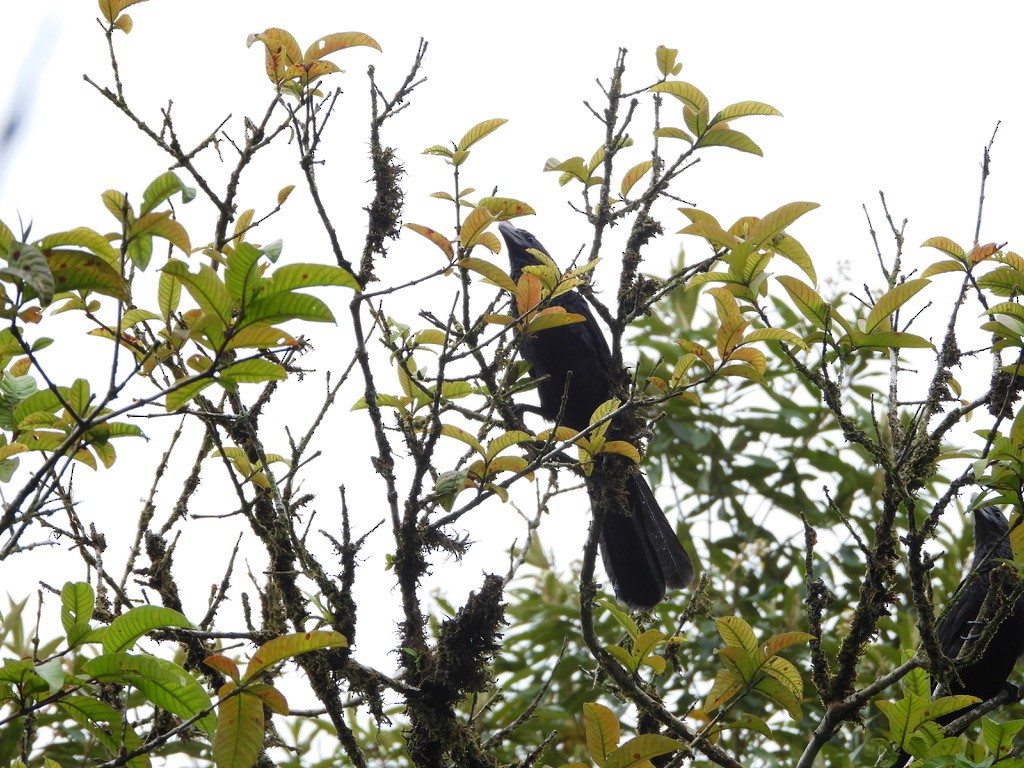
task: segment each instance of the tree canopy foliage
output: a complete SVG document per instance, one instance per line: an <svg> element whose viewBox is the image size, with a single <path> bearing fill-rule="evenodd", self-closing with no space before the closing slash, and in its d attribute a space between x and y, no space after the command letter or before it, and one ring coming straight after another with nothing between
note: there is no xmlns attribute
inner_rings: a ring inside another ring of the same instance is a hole
<svg viewBox="0 0 1024 768"><path fill-rule="evenodd" d="M938 690L977 658L1023 593L1024 419L1018 407L1024 351L1024 258L986 234L980 204L972 237L931 232L918 249L883 196L868 217L875 250L845 272L811 253L797 237L814 201L773 202L730 223L689 203L688 169L730 150L758 156L757 121L781 113L756 99L721 105L683 77L679 51L665 46L629 59L621 50L591 107L599 132L574 138L580 155L547 161L542 179L560 184L574 213L539 211L473 166L505 119L482 117L461 136L423 148L389 146L392 121L415 119L427 44L397 86L369 71L371 188L360 219L322 194L323 155L334 123L348 119L336 81L347 48L381 46L365 32L329 33L305 47L284 29L267 29L247 41L263 53L268 96L257 117L222 121L200 139L182 135L168 105L155 123L140 115L122 82L117 53L134 24L127 10L142 0L99 0L111 71L91 83L97 96L163 153L145 190L98 190L109 217L41 235L0 223L0 482L0 566L23 575L0 610L0 763L50 766L192 764L224 767L337 765L853 766L891 763L901 749L928 765L1021 765L1010 689L943 728L935 719L978 701ZM548 513L574 498L601 453L643 463L703 568L691 593L675 592L654 611L632 615L603 588L595 566L600 521L592 522L581 557L560 547ZM550 301L569 289L583 293L607 329L618 390L580 430L534 423L521 407L536 385L520 355L524 337L581 320ZM998 564L987 617L956 660L944 656L935 630L969 562L971 532L960 513L986 503L1009 513L1014 561ZM495 225L510 220L541 232L568 217L587 239L582 250L510 275ZM427 586L486 538L494 509L517 510L517 536L464 598ZM153 478L140 508L99 516L81 512L81 500L128 472ZM331 261L291 257L280 213L291 205L315 211ZM302 186L284 185L263 209L243 209L243 190L267 188L253 161L271 152L293 153ZM378 607L358 597L368 581L401 610L395 634L385 639L356 634ZM402 153L433 155L445 189L428 193L403 177ZM236 526L214 557L179 544L214 516ZM432 195L447 211L432 220L403 221L405 195ZM646 274L645 256L684 244L671 274ZM209 571L205 602L180 588L187 570ZM359 645L393 643L391 669L362 658ZM54 543L74 555L76 572L55 574L47 558ZM343 330L345 349L316 343L330 322ZM150 438L160 448L141 469L133 447ZM222 488L230 506L212 508L199 486ZM345 457L325 472L319 456L326 441ZM311 477L327 475L340 495L309 491ZM360 251L344 250L339 232L359 228ZM355 500L348 488L368 475L375 493ZM292 711L287 699L297 687L315 706ZM388 537L387 555L370 554L370 536ZM284 436L266 426L276 416L288 421ZM991 167L985 148L980 199ZM198 206L213 224L192 223ZM75 480L84 468L102 481Z"/></svg>

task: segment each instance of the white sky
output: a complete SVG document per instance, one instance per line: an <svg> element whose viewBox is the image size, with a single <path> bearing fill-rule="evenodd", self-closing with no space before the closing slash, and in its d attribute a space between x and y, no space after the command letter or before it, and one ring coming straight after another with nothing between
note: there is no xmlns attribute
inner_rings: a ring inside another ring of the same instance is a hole
<svg viewBox="0 0 1024 768"><path fill-rule="evenodd" d="M321 173L345 247L352 254L360 243L366 201L365 68L373 62L385 91L391 92L404 75L421 35L431 43L424 71L429 81L417 91L407 112L388 126L384 141L396 147L407 168L407 220L443 229L449 210L426 195L449 186L444 163L419 154L423 147L458 139L466 129L486 118L505 117L511 122L476 147L465 170L468 184L527 200L539 211L535 221L522 222L555 253L574 253L586 235L565 204L569 192L540 170L548 157L589 156L601 141L598 126L580 102L601 103L594 79L607 79L618 46L627 46L634 85L654 78L653 51L658 43L680 48L681 76L708 94L713 110L744 98L768 102L785 118L747 118L736 124L763 147L765 158L711 149L677 193L728 223L742 215L765 213L788 201L809 200L823 204L790 230L809 250L822 275L837 259L854 263L858 279L873 280L875 260L860 205L868 202L878 226L877 191L885 190L894 215L909 218L908 253L923 266L935 258L915 247L929 236L944 234L969 247L974 230L981 151L1000 120L982 241L1022 243L1024 191L1024 114L1019 22L1011 3L893 2L767 2L417 3L266 2L262 0L154 0L129 9L136 29L116 38L128 99L155 125L160 107L171 97L183 142L196 141L232 112L229 128L238 136L241 116L261 114L270 95L261 46L245 49L246 35L276 25L291 31L303 47L325 33L358 30L376 37L384 53L357 48L332 57L347 73L330 83L346 90ZM88 0L0 2L9 74L0 81L0 107L32 105L11 154L0 156L0 219L17 232L19 216L34 223L34 237L84 224L104 232L112 224L98 197L110 186L138 195L149 181L167 168L167 160L81 78L84 72L103 85L111 81L95 2ZM331 260L316 226L301 211L306 199L295 197L291 211L269 223L264 241L284 238L286 257L304 260ZM281 146L242 181L249 184L240 204L267 210L280 186L300 183L293 147ZM437 264L433 246L412 233L394 247L388 265L415 274ZM652 249L650 271L662 271L683 240L668 234ZM318 353L328 355L347 327L315 329ZM147 484L125 490L116 468L96 479L119 486L134 509ZM494 550L482 550L462 566L471 579L493 563ZM195 572L200 597L221 566L212 563ZM185 209L196 245L207 236L197 223L209 215ZM562 562L575 556L574 543L558 540ZM663 216L668 233L685 225L681 216ZM362 463L367 449L361 443L349 458ZM99 517L121 511L111 507L91 510ZM325 370L332 362L322 358L309 363ZM688 242L691 253L704 254L698 242ZM344 421L347 404L334 415Z"/></svg>

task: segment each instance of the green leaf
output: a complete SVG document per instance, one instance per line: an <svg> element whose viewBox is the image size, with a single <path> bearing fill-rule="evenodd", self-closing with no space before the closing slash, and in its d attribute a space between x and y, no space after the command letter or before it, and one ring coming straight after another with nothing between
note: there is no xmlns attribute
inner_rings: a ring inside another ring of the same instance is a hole
<svg viewBox="0 0 1024 768"><path fill-rule="evenodd" d="M244 316L239 319L236 327L240 329L252 325L271 325L291 320L304 320L312 322L334 322L335 318L326 304L317 297L302 293L286 292L263 297L251 303L246 309Z"/></svg>
<svg viewBox="0 0 1024 768"><path fill-rule="evenodd" d="M685 131L676 127L663 127L654 131L654 136L661 138L669 138L682 140L687 142L693 144L695 140L692 136Z"/></svg>
<svg viewBox="0 0 1024 768"><path fill-rule="evenodd" d="M171 212L167 211L152 212L140 217L129 229L128 239L133 242L138 239L157 236L167 240L186 254L191 253L191 245L187 232L181 224L172 218Z"/></svg>
<svg viewBox="0 0 1024 768"><path fill-rule="evenodd" d="M229 337L225 346L226 350L245 348L255 348L268 349L278 347L295 347L300 344L294 337L279 328L268 326L251 326L237 331Z"/></svg>
<svg viewBox="0 0 1024 768"><path fill-rule="evenodd" d="M962 247L957 244L956 242L949 238L938 236L930 238L922 243L922 247L929 247L937 249L943 252L961 262L966 262L966 254Z"/></svg>
<svg viewBox="0 0 1024 768"><path fill-rule="evenodd" d="M932 264L922 272L922 278L928 278L935 275L956 271L965 272L967 268L961 263L954 260L943 260Z"/></svg>
<svg viewBox="0 0 1024 768"><path fill-rule="evenodd" d="M182 286L181 282L172 275L166 272L161 272L158 285L158 302L162 317L165 323L169 323L172 316L177 310L180 302L181 290Z"/></svg>
<svg viewBox="0 0 1024 768"><path fill-rule="evenodd" d="M782 285L796 305L798 310L818 329L824 330L829 313L829 307L823 299L808 285L797 278L789 276L779 276L775 279Z"/></svg>
<svg viewBox="0 0 1024 768"><path fill-rule="evenodd" d="M742 649L752 654L756 654L760 652L757 640L750 626L741 617L729 616L718 619L715 623L719 633L728 646Z"/></svg>
<svg viewBox="0 0 1024 768"><path fill-rule="evenodd" d="M47 253L47 260L52 276L55 290L60 292L79 291L93 291L125 301L130 301L129 287L121 275L119 269L113 267L100 257L91 253L76 251L53 250Z"/></svg>
<svg viewBox="0 0 1024 768"><path fill-rule="evenodd" d="M893 288L880 297L871 310L865 322L865 331L869 334L876 330L888 331L889 327L883 328L879 327L898 309L931 282L923 278L907 281Z"/></svg>
<svg viewBox="0 0 1024 768"><path fill-rule="evenodd" d="M701 91L691 84L680 81L670 81L657 84L649 88L649 92L666 93L678 99L695 111L702 112L708 109L708 99Z"/></svg>
<svg viewBox="0 0 1024 768"><path fill-rule="evenodd" d="M262 291L264 296L306 288L321 286L337 286L350 288L357 291L361 288L354 276L344 268L338 266L317 264L304 264L300 263L283 266L275 271Z"/></svg>
<svg viewBox="0 0 1024 768"><path fill-rule="evenodd" d="M718 146L726 147L753 154L763 157L763 150L748 136L741 132L726 128L716 128L705 132L696 140L696 147Z"/></svg>
<svg viewBox="0 0 1024 768"><path fill-rule="evenodd" d="M141 636L154 629L168 627L193 628L190 622L179 612L165 607L147 605L133 608L113 620L103 638L103 653L111 653L130 649Z"/></svg>
<svg viewBox="0 0 1024 768"><path fill-rule="evenodd" d="M782 342L805 349L808 348L801 337L788 330L777 328L765 328L755 330L744 336L740 344L741 346L759 341L777 341Z"/></svg>
<svg viewBox="0 0 1024 768"><path fill-rule="evenodd" d="M261 286L261 275L259 265L259 260L262 254L258 249L248 243L240 242L227 257L227 265L225 270L224 283L231 297L237 305L242 306L252 301L259 295Z"/></svg>
<svg viewBox="0 0 1024 768"><path fill-rule="evenodd" d="M123 652L105 654L87 661L82 666L82 670L86 675L101 680L123 683L135 687L153 704L183 719L190 719L211 706L211 700L201 684L181 667L174 663L147 655L136 655ZM216 720L211 712L196 722L212 739Z"/></svg>
<svg viewBox="0 0 1024 768"><path fill-rule="evenodd" d="M236 383L259 383L272 380L282 380L287 378L287 373L281 365L264 359L249 359L234 364L218 372L218 379Z"/></svg>
<svg viewBox="0 0 1024 768"><path fill-rule="evenodd" d="M180 260L172 259L163 268L163 273L171 275L183 284L200 307L206 314L219 320L222 327L227 327L231 321L231 297L224 283L213 269L207 265L201 265L198 274L190 273L187 265Z"/></svg>
<svg viewBox="0 0 1024 768"><path fill-rule="evenodd" d="M13 243L8 249L8 266L0 267L0 277L8 277L23 289L29 297L38 296L44 306L49 304L55 291L54 278L47 260L40 250L34 246L22 243Z"/></svg>
<svg viewBox="0 0 1024 768"><path fill-rule="evenodd" d="M145 215L179 191L183 192L183 203L190 202L195 196L195 190L186 186L175 173L168 171L155 179L143 193L143 201L140 211L140 215Z"/></svg>
<svg viewBox="0 0 1024 768"><path fill-rule="evenodd" d="M61 590L61 622L66 633L70 631L72 626L81 622L88 622L92 617L95 599L94 589L88 583L80 582L67 582Z"/></svg>
<svg viewBox="0 0 1024 768"><path fill-rule="evenodd" d="M106 237L91 229L84 227L79 227L68 231L49 235L38 242L38 248L44 252L60 246L72 245L84 247L97 256L101 258L110 266L119 270L120 264L120 253L112 247Z"/></svg>
<svg viewBox="0 0 1024 768"><path fill-rule="evenodd" d="M164 403L164 408L167 409L168 413L176 411L186 403L205 389L215 383L211 377L206 376L201 379L186 380L185 383L167 393L167 397Z"/></svg>
<svg viewBox="0 0 1024 768"><path fill-rule="evenodd" d="M718 112L709 124L713 125L720 122L727 121L742 117L755 115L768 116L782 116L782 113L770 105L756 101L743 101L727 106Z"/></svg>
<svg viewBox="0 0 1024 768"><path fill-rule="evenodd" d="M142 740L131 725L124 722L120 713L108 704L91 696L72 695L56 701L57 707L75 720L112 755L116 755L122 747L122 734L124 738L123 748L132 751L141 746ZM149 768L150 761L146 753L128 761L129 768Z"/></svg>
<svg viewBox="0 0 1024 768"><path fill-rule="evenodd" d="M676 68L676 61L678 53L678 49L669 48L663 45L659 45L656 50L656 60L658 68L663 77L667 77L676 74L680 71Z"/></svg>

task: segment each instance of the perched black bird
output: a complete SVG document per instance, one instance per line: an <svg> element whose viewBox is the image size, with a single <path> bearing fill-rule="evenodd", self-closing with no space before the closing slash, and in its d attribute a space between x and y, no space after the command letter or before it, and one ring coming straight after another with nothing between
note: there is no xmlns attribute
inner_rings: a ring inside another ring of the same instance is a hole
<svg viewBox="0 0 1024 768"><path fill-rule="evenodd" d="M981 635L983 628L977 625L976 619L989 590L991 573L1000 560L1013 560L1013 554L1009 538L1009 526L999 507L987 506L973 511L975 550L970 571L977 576L961 586L951 607L938 627L938 634L942 650L947 657L956 658L968 637ZM980 658L959 671L959 680L954 679L949 686L949 694L964 694L976 696L984 701L997 695L1005 684L1019 656L1024 649L1024 598L1022 598L1001 624ZM950 723L955 717L947 716Z"/></svg>
<svg viewBox="0 0 1024 768"><path fill-rule="evenodd" d="M984 628L978 624L977 617L989 591L991 573L1000 560L1013 560L1013 553L1009 538L1009 526L1001 510L993 505L973 510L975 549L970 570L974 577L969 576L958 588L953 602L937 629L941 649L946 656L956 659L968 638L981 636ZM1024 648L1024 597L999 626L987 647L977 660L961 669L946 691L947 695L973 695L985 702L1000 693ZM967 707L935 719L941 726L951 723L971 708ZM902 768L910 759L910 754L901 750L891 768Z"/></svg>
<svg viewBox="0 0 1024 768"><path fill-rule="evenodd" d="M627 604L640 608L652 608L665 598L666 588L682 588L689 585L694 575L693 565L642 474L622 461L602 461L600 456L593 472L627 471L625 508L611 510L605 515L600 541L602 557L617 596ZM550 303L585 317L586 321L550 328L528 336L522 343L522 355L531 366L531 376L543 377L538 386L540 405L538 412L547 419L577 430L586 429L594 409L612 397L613 381L611 351L586 301L577 291L571 290L554 298ZM548 252L531 233L503 222L498 226L508 247L512 279L518 281L524 267L541 263L527 249Z"/></svg>

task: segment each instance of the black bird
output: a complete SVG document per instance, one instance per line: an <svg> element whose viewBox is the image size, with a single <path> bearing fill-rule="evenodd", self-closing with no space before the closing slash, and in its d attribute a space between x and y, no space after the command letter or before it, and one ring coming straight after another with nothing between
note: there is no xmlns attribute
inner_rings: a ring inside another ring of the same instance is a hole
<svg viewBox="0 0 1024 768"><path fill-rule="evenodd" d="M627 471L624 507L610 510L605 516L600 538L600 548L605 567L617 596L632 607L652 608L664 599L667 588L684 588L692 582L694 573L693 565L642 474L611 457L599 457L593 472ZM609 347L585 299L574 289L553 298L550 304L585 317L585 321L542 330L525 338L521 350L533 377L545 377L537 384L540 404L537 412L545 418L577 430L586 428L595 409L613 396L612 359ZM549 253L531 233L504 222L498 225L509 250L512 280L518 281L524 267L541 264L527 249ZM595 489L588 483L593 501Z"/></svg>
<svg viewBox="0 0 1024 768"><path fill-rule="evenodd" d="M951 607L944 617L937 630L942 651L947 657L956 658L968 637L980 635L983 629L977 625L976 619L990 587L990 574L1000 560L1013 560L1007 520L997 506L986 506L973 511L975 549L970 570L975 577L961 586ZM999 626L985 650L975 662L961 669L949 686L949 694L964 694L976 696L984 701L993 697L1002 690L1024 646L1024 598L1018 600L1011 612ZM962 712L944 716L939 722L950 722Z"/></svg>
<svg viewBox="0 0 1024 768"><path fill-rule="evenodd" d="M969 575L956 591L954 601L937 628L940 648L947 657L956 658L969 637L979 637L984 628L978 625L977 618L989 590L991 573L1000 560L1013 560L1013 553L1009 538L1009 526L1001 510L994 505L974 509L974 554ZM999 626L985 650L977 660L960 670L948 686L947 695L973 695L985 702L1000 693L1024 648L1024 598L1021 598ZM970 706L936 718L937 724L947 725L968 711ZM910 759L910 755L902 749L890 768L902 768Z"/></svg>

